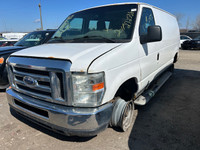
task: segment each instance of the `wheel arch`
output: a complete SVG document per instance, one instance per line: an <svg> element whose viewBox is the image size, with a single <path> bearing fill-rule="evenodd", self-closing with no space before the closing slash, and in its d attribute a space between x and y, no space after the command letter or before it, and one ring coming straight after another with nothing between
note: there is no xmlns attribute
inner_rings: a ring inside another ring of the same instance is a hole
<svg viewBox="0 0 200 150"><path fill-rule="evenodd" d="M173 63L176 63L178 60L178 52L174 55L174 59Z"/></svg>
<svg viewBox="0 0 200 150"><path fill-rule="evenodd" d="M135 94L138 90L139 86L138 85L138 81L136 77L132 77L134 78L130 78L122 83L117 90L114 97L120 97L125 100L128 101L132 99L133 97L134 99Z"/></svg>

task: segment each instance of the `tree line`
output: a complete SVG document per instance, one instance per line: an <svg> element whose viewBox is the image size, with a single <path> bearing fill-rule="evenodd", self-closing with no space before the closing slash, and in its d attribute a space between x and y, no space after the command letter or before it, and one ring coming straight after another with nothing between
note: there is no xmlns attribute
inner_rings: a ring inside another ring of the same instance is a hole
<svg viewBox="0 0 200 150"><path fill-rule="evenodd" d="M193 21L191 21L190 17L187 17L185 25L185 27L183 27L182 23L182 19L186 16L181 13L178 13L174 15L176 16L180 29L181 28L185 28L186 30L190 30L191 29L196 31L200 31L200 14L196 16L195 20Z"/></svg>

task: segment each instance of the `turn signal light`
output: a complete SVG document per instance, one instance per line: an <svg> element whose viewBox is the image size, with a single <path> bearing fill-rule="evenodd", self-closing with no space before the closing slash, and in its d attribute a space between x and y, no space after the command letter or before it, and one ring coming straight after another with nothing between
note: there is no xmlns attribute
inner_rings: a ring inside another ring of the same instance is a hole
<svg viewBox="0 0 200 150"><path fill-rule="evenodd" d="M2 56L0 59L0 64L3 64L4 62L4 58Z"/></svg>
<svg viewBox="0 0 200 150"><path fill-rule="evenodd" d="M92 86L93 91L96 91L104 88L104 83L102 82L103 83L99 83Z"/></svg>

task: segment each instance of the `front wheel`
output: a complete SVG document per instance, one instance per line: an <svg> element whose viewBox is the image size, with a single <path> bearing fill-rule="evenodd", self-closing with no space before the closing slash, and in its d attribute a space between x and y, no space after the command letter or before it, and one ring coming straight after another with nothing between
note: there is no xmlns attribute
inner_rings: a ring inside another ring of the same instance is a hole
<svg viewBox="0 0 200 150"><path fill-rule="evenodd" d="M7 85L0 85L0 90L4 90L9 87L9 84L5 84Z"/></svg>
<svg viewBox="0 0 200 150"><path fill-rule="evenodd" d="M132 100L127 102L124 100L120 98L117 98L115 104L114 102L114 107L111 120L111 125L114 126L119 127L125 132L131 125L133 121L134 115L134 104Z"/></svg>

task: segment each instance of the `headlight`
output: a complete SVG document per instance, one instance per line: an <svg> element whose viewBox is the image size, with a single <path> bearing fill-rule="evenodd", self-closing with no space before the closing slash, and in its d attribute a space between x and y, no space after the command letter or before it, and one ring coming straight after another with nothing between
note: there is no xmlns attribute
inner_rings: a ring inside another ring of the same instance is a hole
<svg viewBox="0 0 200 150"><path fill-rule="evenodd" d="M200 41L197 41L198 44L200 44Z"/></svg>
<svg viewBox="0 0 200 150"><path fill-rule="evenodd" d="M73 100L72 104L75 106L86 107L94 107L100 105L105 90L104 73L88 74L82 74L74 73L72 74L73 92Z"/></svg>

